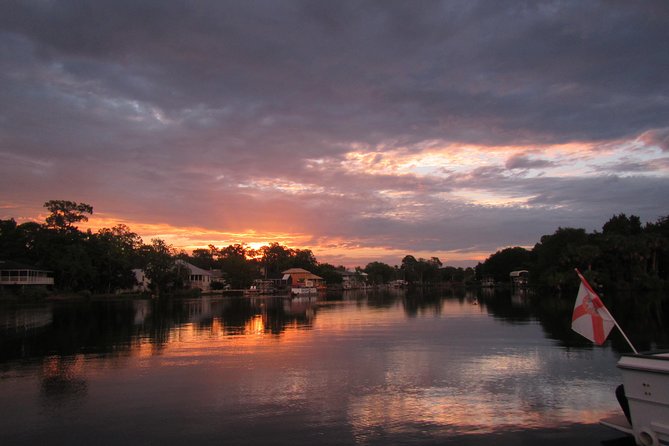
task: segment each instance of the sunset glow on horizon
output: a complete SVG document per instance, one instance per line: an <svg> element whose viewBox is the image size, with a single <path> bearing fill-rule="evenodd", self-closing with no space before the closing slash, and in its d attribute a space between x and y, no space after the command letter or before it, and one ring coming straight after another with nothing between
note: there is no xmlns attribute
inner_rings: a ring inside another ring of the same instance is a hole
<svg viewBox="0 0 669 446"><path fill-rule="evenodd" d="M87 222L79 225L80 229L96 232L104 228L111 228L120 224L126 225L133 232L137 233L145 244L156 238L163 240L178 250L183 250L189 253L196 249L208 249L210 245L221 248L231 245L239 244L251 249L257 250L272 243L277 243L295 249L308 249L313 251L319 262L345 266L351 268L358 266L364 267L367 263L375 261L388 261L391 265L397 265L405 255L413 255L417 258L437 257L451 265L471 266L471 261L482 261L491 253L484 251L478 252L458 252L418 251L406 252L388 247L368 247L357 245L355 241L330 239L321 241L324 245L315 245L310 243L313 239L312 235L302 234L259 233L251 230L245 233L229 233L195 227L173 227L167 224L145 224L95 215L92 215ZM398 259L394 264L391 259Z"/></svg>

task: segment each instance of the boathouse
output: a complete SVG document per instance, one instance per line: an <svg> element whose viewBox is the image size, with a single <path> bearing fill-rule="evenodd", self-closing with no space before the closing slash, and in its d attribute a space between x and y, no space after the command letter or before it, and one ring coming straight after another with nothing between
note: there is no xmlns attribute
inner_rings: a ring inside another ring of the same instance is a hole
<svg viewBox="0 0 669 446"><path fill-rule="evenodd" d="M314 274L307 270L300 268L292 268L282 272L283 276L282 280L289 286L296 287L315 287L319 288L326 286L325 280L321 277Z"/></svg>
<svg viewBox="0 0 669 446"><path fill-rule="evenodd" d="M510 276L511 286L514 288L523 288L528 285L529 273L527 270L519 270L517 271L511 271Z"/></svg>

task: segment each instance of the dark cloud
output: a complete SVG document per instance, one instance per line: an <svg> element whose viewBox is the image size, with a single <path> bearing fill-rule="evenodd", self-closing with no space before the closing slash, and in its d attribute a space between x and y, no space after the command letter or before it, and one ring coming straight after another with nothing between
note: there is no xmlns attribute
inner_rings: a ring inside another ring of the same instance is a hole
<svg viewBox="0 0 669 446"><path fill-rule="evenodd" d="M555 165L555 163L550 161L539 159L534 159L522 154L518 154L510 157L507 161L505 165L506 169L524 169L541 168L550 167Z"/></svg>
<svg viewBox="0 0 669 446"><path fill-rule="evenodd" d="M599 166L594 170L610 174L633 173L639 174L650 173L657 173L662 174L669 170L669 158L665 157L663 158L656 158L645 161L638 161L631 159L624 159L619 162L604 164Z"/></svg>
<svg viewBox="0 0 669 446"><path fill-rule="evenodd" d="M667 123L667 104L655 99L668 94L662 73L669 67L669 56L662 46L669 36L665 25L669 8L657 1L641 8L620 3L616 9L600 3L556 3L480 2L427 2L409 5L402 2L337 2L333 6L322 2L142 2L98 2L94 7L85 2L17 2L7 2L0 24L7 33L29 40L42 63L56 63L74 82L87 84L98 97L130 99L156 106L173 119L211 110L199 120L245 139L256 135L253 130L263 121L273 132L312 130L320 139L376 142L390 137L410 141L433 138L470 142L564 141L574 139L616 138ZM244 118L242 127L234 118ZM271 125L272 117L283 117Z"/></svg>
<svg viewBox="0 0 669 446"><path fill-rule="evenodd" d="M601 161L597 178L522 178L522 171L541 172L560 163L538 152L510 155L503 166L492 163L472 170L439 165L441 177L385 171L380 167L394 152L419 155L429 148L452 145L527 146L582 142L606 144L632 140L667 151L669 40L669 4L663 1L634 2L400 1L153 1L53 1L7 0L0 5L0 182L3 200L42 201L74 195L119 213L175 224L217 228L278 227L314 234L315 240L339 237L370 245L455 249L486 248L509 242L523 243L569 218L591 225L601 216L627 210L653 219L667 189L666 162L636 155L617 163ZM525 204L490 206L467 204L449 194L477 189L514 198L533 197ZM347 152L375 152L370 165L381 170L372 173L346 168ZM644 174L653 171L654 178L600 176L611 172ZM291 224L276 216L287 209L297 218Z"/></svg>

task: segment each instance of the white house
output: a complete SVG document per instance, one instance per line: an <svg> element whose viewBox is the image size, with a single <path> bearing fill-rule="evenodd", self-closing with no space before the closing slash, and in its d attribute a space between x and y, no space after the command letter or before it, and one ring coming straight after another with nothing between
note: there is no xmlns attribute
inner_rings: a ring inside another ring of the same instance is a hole
<svg viewBox="0 0 669 446"><path fill-rule="evenodd" d="M144 269L133 269L132 271L135 277L135 284L132 289L133 292L145 292L149 291L150 280L146 277Z"/></svg>
<svg viewBox="0 0 669 446"><path fill-rule="evenodd" d="M51 271L42 270L26 265L21 264L17 262L0 260L0 285L54 285L54 279L51 274Z"/></svg>
<svg viewBox="0 0 669 446"><path fill-rule="evenodd" d="M176 262L177 266L181 265L187 268L190 272L189 277L189 287L193 289L198 288L202 291L207 291L211 290L212 275L212 271L205 270L198 267L182 260L177 260Z"/></svg>
<svg viewBox="0 0 669 446"><path fill-rule="evenodd" d="M341 271L340 273L342 277L342 289L357 289L366 288L368 285L368 274L363 272Z"/></svg>
<svg viewBox="0 0 669 446"><path fill-rule="evenodd" d="M207 291L211 290L211 284L214 272L202 269L185 261L178 259L174 264L179 268L184 268L188 270L188 287L193 289L197 288L203 291ZM133 269L136 283L132 290L134 292L145 292L149 291L151 281L146 275L144 270L140 269Z"/></svg>

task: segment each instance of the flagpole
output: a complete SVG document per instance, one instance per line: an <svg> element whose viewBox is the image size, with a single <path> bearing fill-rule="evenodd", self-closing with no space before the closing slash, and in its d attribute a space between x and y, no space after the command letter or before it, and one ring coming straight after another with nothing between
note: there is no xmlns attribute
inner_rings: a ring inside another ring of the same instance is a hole
<svg viewBox="0 0 669 446"><path fill-rule="evenodd" d="M634 354L638 354L638 352L625 333L619 325L616 320L610 312L606 306L604 306L604 308L608 315L609 315L620 332L631 348L634 353Z"/></svg>
<svg viewBox="0 0 669 446"><path fill-rule="evenodd" d="M602 306L620 332L634 353L634 354L638 354L638 352L627 336L608 309L605 304ZM576 267L575 270L582 282L586 284L593 292L592 287L589 283Z"/></svg>

